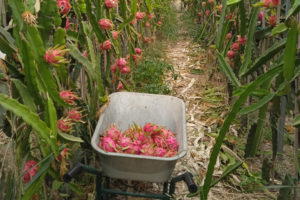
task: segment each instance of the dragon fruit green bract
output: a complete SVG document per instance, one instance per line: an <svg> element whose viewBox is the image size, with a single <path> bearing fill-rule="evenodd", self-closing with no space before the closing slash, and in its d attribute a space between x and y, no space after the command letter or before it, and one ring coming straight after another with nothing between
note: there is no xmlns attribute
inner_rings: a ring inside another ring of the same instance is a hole
<svg viewBox="0 0 300 200"><path fill-rule="evenodd" d="M163 157L171 157L176 155L178 151L179 146L174 133L172 131L151 123L145 123L144 127L140 127L135 124L123 132L119 131L114 125L109 128L104 135L100 139L99 148L100 148L108 152L114 152L130 154L150 156Z"/></svg>

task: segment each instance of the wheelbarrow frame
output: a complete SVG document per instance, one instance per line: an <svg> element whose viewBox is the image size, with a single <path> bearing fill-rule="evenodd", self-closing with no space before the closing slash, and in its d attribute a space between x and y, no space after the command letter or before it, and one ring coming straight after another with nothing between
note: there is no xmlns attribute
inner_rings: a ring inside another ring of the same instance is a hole
<svg viewBox="0 0 300 200"><path fill-rule="evenodd" d="M170 182L164 182L163 190L162 194L144 193L131 192L127 191L117 190L110 189L110 177L104 176L102 172L90 166L81 163L77 163L77 164L63 176L64 182L68 183L74 178L82 172L85 172L96 175L96 200L105 200L109 199L109 195L111 194L127 196L140 197L155 199L170 200L173 196L175 191L175 187L176 183L183 180L186 184L190 193L195 193L198 189L194 181L190 172L186 172L183 174L172 178Z"/></svg>

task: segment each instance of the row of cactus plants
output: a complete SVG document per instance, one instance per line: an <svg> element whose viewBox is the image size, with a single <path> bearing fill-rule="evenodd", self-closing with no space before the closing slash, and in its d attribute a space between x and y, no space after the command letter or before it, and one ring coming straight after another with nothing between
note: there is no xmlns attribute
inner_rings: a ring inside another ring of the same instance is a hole
<svg viewBox="0 0 300 200"><path fill-rule="evenodd" d="M14 182L13 187L14 193L7 195L15 199L28 199L46 197L52 192L51 185L58 190L62 185L62 176L71 163L68 158L72 152L73 147L85 149L87 156L92 151L89 147L90 139L103 105L110 100L106 96L115 91L131 90L133 83L132 73L138 66L143 57L143 48L156 40L156 33L163 24L164 10L170 6L170 1L148 0L49 0L38 1L8 0L1 3L3 9L6 14L0 29L0 50L7 55L1 62L1 85L6 89L0 95L0 105L5 109L1 117L4 132L14 140L17 169L13 175ZM67 186L77 194L82 194L82 190L75 185L71 183Z"/></svg>
<svg viewBox="0 0 300 200"><path fill-rule="evenodd" d="M279 127L283 129L286 117L286 113L292 112L293 122L295 129L295 139L294 143L295 153L295 168L299 169L299 160L298 162L299 150L298 141L299 135L298 131L299 121L299 104L297 96L299 91L298 80L299 75L298 40L300 28L299 19L300 4L299 1L282 0L264 0L258 1L236 0L221 1L207 0L197 1L191 0L186 2L188 11L196 17L195 22L201 31L196 40L207 45L215 51L216 58L219 64L219 70L226 75L228 82L229 99L232 103L231 109L225 120L215 144L212 153L204 183L199 189L201 199L207 199L210 188L217 182L212 180L214 168L222 144L230 126L236 117L245 117L251 119L253 133L249 134L245 152L245 158L250 157L254 157L259 149L263 136L264 128L269 118L272 128L272 141L273 151L272 160L275 161L278 153L282 153L283 145L283 131ZM286 101L289 98L293 108L288 108ZM230 170L236 169L237 165Z"/></svg>

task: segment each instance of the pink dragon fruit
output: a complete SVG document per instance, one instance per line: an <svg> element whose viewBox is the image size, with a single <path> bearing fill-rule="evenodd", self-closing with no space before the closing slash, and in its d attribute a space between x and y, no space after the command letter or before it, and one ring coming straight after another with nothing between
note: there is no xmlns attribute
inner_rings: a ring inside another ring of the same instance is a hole
<svg viewBox="0 0 300 200"><path fill-rule="evenodd" d="M205 1L203 2L202 3L202 7L206 7L206 5L207 5Z"/></svg>
<svg viewBox="0 0 300 200"><path fill-rule="evenodd" d="M67 30L69 29L69 17L68 19L67 17L66 22L64 29Z"/></svg>
<svg viewBox="0 0 300 200"><path fill-rule="evenodd" d="M56 47L50 48L47 50L46 51L43 58L45 59L43 60L49 64L49 65L54 66L58 66L59 64L68 63L68 61L63 57L66 53L68 50L69 49L64 49L64 46L60 46L62 47Z"/></svg>
<svg viewBox="0 0 300 200"><path fill-rule="evenodd" d="M199 22L199 18L197 18L196 17L195 22Z"/></svg>
<svg viewBox="0 0 300 200"><path fill-rule="evenodd" d="M226 36L226 39L229 40L231 39L232 35L232 33L228 33Z"/></svg>
<svg viewBox="0 0 300 200"><path fill-rule="evenodd" d="M116 65L121 69L125 67L126 67L127 63L126 59L124 58L120 58L116 60Z"/></svg>
<svg viewBox="0 0 300 200"><path fill-rule="evenodd" d="M210 14L210 10L206 10L206 12L205 12L208 17Z"/></svg>
<svg viewBox="0 0 300 200"><path fill-rule="evenodd" d="M78 96L75 94L69 91L66 91L64 90L60 92L60 96L65 102L73 105L76 104L75 101L77 98L78 100Z"/></svg>
<svg viewBox="0 0 300 200"><path fill-rule="evenodd" d="M99 23L100 28L101 28L105 30L110 30L113 26L112 20L111 22L109 19L101 19L100 18Z"/></svg>
<svg viewBox="0 0 300 200"><path fill-rule="evenodd" d="M234 42L231 46L230 49L234 51L238 51L239 49L239 43L238 42Z"/></svg>
<svg viewBox="0 0 300 200"><path fill-rule="evenodd" d="M168 149L176 151L178 150L178 146L179 146L177 141L175 137L170 137L168 138L167 138L165 142L167 143Z"/></svg>
<svg viewBox="0 0 300 200"><path fill-rule="evenodd" d="M275 6L279 5L279 0L261 0L261 2L259 2L260 5L261 3L263 7L272 8L277 7Z"/></svg>
<svg viewBox="0 0 300 200"><path fill-rule="evenodd" d="M102 148L104 150L108 152L116 152L116 145L115 141L112 138L108 136L104 136L102 139L100 148Z"/></svg>
<svg viewBox="0 0 300 200"><path fill-rule="evenodd" d="M80 112L77 110L71 110L67 115L69 119L71 119L72 122L80 122L82 117L81 112Z"/></svg>
<svg viewBox="0 0 300 200"><path fill-rule="evenodd" d="M126 150L132 143L132 140L130 138L121 136L119 140L118 141L117 146L119 146L122 150Z"/></svg>
<svg viewBox="0 0 300 200"><path fill-rule="evenodd" d="M35 166L37 164L37 162L33 160L27 160L24 166L23 172L25 173L22 178L24 183L28 183L36 174L38 169L38 166ZM34 166L36 167L32 168Z"/></svg>
<svg viewBox="0 0 300 200"><path fill-rule="evenodd" d="M120 72L123 74L127 74L132 70L127 66L126 66L122 68L121 67Z"/></svg>
<svg viewBox="0 0 300 200"><path fill-rule="evenodd" d="M230 59L234 58L236 54L234 51L230 50L227 52L227 57Z"/></svg>
<svg viewBox="0 0 300 200"><path fill-rule="evenodd" d="M99 143L99 147L107 151L112 152L126 153L130 154L151 156L166 157L171 157L177 154L178 148L178 142L176 141L175 134L170 130L165 129L158 126L150 123L146 123L144 127L142 128L134 124L134 126L129 128L123 133L119 132L118 134L114 135L115 132L119 131L113 126L106 132L105 136L101 139L101 143Z"/></svg>
<svg viewBox="0 0 300 200"><path fill-rule="evenodd" d="M57 5L59 9L60 14L64 16L67 15L71 8L69 1L70 0L57 0Z"/></svg>
<svg viewBox="0 0 300 200"><path fill-rule="evenodd" d="M116 40L119 36L120 32L118 31L111 31L111 33L114 39Z"/></svg>
<svg viewBox="0 0 300 200"><path fill-rule="evenodd" d="M177 153L177 151L173 151L172 150L168 151L165 155L165 157L172 157L176 155Z"/></svg>
<svg viewBox="0 0 300 200"><path fill-rule="evenodd" d="M125 150L126 153L131 154L136 154L136 155L140 154L140 152L142 148L143 147L139 144L134 142L138 142L136 141L132 142L134 143L129 144L128 148Z"/></svg>
<svg viewBox="0 0 300 200"><path fill-rule="evenodd" d="M59 161L62 161L62 157L63 159L67 154L68 156L68 149L66 148L64 148L59 155L58 155L56 159Z"/></svg>
<svg viewBox="0 0 300 200"><path fill-rule="evenodd" d="M155 152L154 148L152 147L154 146L148 143L143 145L142 146L142 147L140 151L141 153L141 155L149 156L153 156Z"/></svg>
<svg viewBox="0 0 300 200"><path fill-rule="evenodd" d="M159 135L157 135L153 137L153 140L157 147L161 147L162 148L166 147L166 143L163 137Z"/></svg>
<svg viewBox="0 0 300 200"><path fill-rule="evenodd" d="M135 49L135 53L140 55L141 53L142 55L142 50L139 48L135 48L134 51Z"/></svg>
<svg viewBox="0 0 300 200"><path fill-rule="evenodd" d="M105 0L105 6L109 9L114 8L118 5L118 1L114 0Z"/></svg>
<svg viewBox="0 0 300 200"><path fill-rule="evenodd" d="M150 23L148 22L147 21L145 25L148 29L150 27Z"/></svg>
<svg viewBox="0 0 300 200"><path fill-rule="evenodd" d="M147 142L147 137L146 137L144 132L142 131L136 131L135 134L135 138L140 141L142 142L140 143L144 143Z"/></svg>
<svg viewBox="0 0 300 200"><path fill-rule="evenodd" d="M115 126L111 126L109 130L106 131L106 136L107 136L114 140L115 141L117 141L121 135L121 133Z"/></svg>
<svg viewBox="0 0 300 200"><path fill-rule="evenodd" d="M135 18L129 23L132 25L134 25L136 23L136 19Z"/></svg>
<svg viewBox="0 0 300 200"><path fill-rule="evenodd" d="M101 50L105 51L106 50L110 50L112 45L111 41L109 40L107 40L102 43L100 45Z"/></svg>
<svg viewBox="0 0 300 200"><path fill-rule="evenodd" d="M214 1L212 0L208 0L209 4L212 5L214 4Z"/></svg>
<svg viewBox="0 0 300 200"><path fill-rule="evenodd" d="M148 19L150 20L154 18L154 14L153 13L149 13L151 14L148 14Z"/></svg>
<svg viewBox="0 0 300 200"><path fill-rule="evenodd" d="M247 36L245 35L243 39L240 35L236 36L238 37L237 40L240 45L244 45L246 42Z"/></svg>
<svg viewBox="0 0 300 200"><path fill-rule="evenodd" d="M87 51L84 51L82 55L87 58L88 58L88 56Z"/></svg>
<svg viewBox="0 0 300 200"><path fill-rule="evenodd" d="M161 131L161 136L166 139L170 137L174 137L175 139L175 134L170 130L164 129L166 128L161 128L160 133Z"/></svg>
<svg viewBox="0 0 300 200"><path fill-rule="evenodd" d="M66 118L64 118L57 121L57 126L58 130L64 133L67 133L71 131L72 121L71 123L70 119Z"/></svg>
<svg viewBox="0 0 300 200"><path fill-rule="evenodd" d="M139 20L143 19L146 15L146 13L144 12L137 12L135 13L135 17L138 21Z"/></svg>
<svg viewBox="0 0 300 200"><path fill-rule="evenodd" d="M271 27L275 27L276 25L276 15L272 15L272 17L271 15L268 21L268 23L269 23Z"/></svg>
<svg viewBox="0 0 300 200"><path fill-rule="evenodd" d="M263 15L263 11L260 11L258 16L258 20L261 21L262 21Z"/></svg>
<svg viewBox="0 0 300 200"><path fill-rule="evenodd" d="M166 155L167 151L166 149L160 147L156 147L158 148L155 148L155 152L154 155L160 157L164 157Z"/></svg>
<svg viewBox="0 0 300 200"><path fill-rule="evenodd" d="M120 91L124 89L124 84L123 86L122 82L119 82L117 88L118 91Z"/></svg>
<svg viewBox="0 0 300 200"><path fill-rule="evenodd" d="M219 15L221 13L222 9L222 5L218 5L217 7Z"/></svg>
<svg viewBox="0 0 300 200"><path fill-rule="evenodd" d="M112 73L116 73L117 66L118 65L114 64L110 66L110 68L112 72Z"/></svg>
<svg viewBox="0 0 300 200"><path fill-rule="evenodd" d="M152 133L154 129L151 123L146 123L143 128L143 129L146 133L150 133L151 134Z"/></svg>
<svg viewBox="0 0 300 200"><path fill-rule="evenodd" d="M161 26L162 24L161 20L160 22L159 20L157 23L158 26Z"/></svg>

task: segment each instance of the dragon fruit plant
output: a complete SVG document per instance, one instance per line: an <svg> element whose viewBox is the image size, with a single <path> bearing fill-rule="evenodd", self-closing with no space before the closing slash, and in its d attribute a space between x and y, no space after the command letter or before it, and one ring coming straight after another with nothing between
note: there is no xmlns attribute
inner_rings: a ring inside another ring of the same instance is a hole
<svg viewBox="0 0 300 200"><path fill-rule="evenodd" d="M127 129L122 133L116 126L112 125L101 138L98 146L102 149L107 152L112 152L132 154L139 155L161 157L172 157L176 155L178 151L178 146L179 146L174 133L172 131L154 124L146 123L143 128L136 125Z"/></svg>

